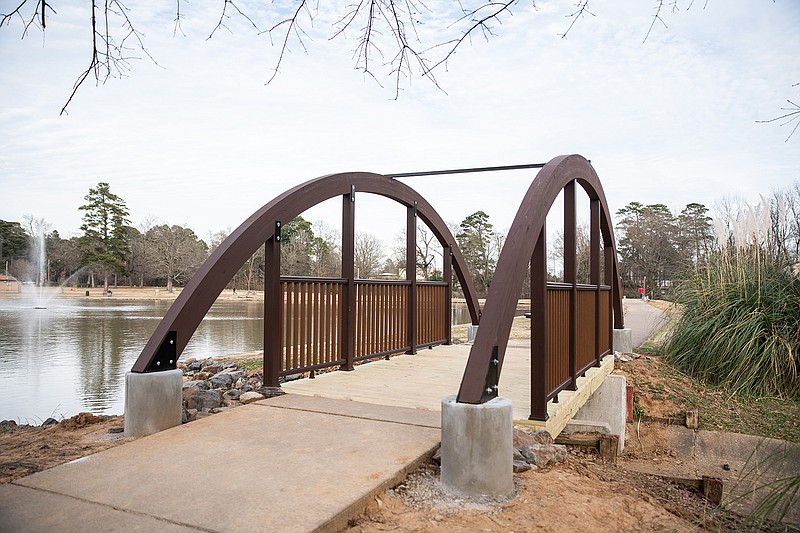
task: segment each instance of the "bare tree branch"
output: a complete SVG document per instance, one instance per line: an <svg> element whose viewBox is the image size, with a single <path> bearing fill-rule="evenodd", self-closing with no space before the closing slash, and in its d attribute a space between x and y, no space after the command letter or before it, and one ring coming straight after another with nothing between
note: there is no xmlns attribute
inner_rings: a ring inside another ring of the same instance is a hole
<svg viewBox="0 0 800 533"><path fill-rule="evenodd" d="M207 40L212 38L215 33L218 29L223 28L227 30L231 33L233 33L223 22L225 19L230 18L227 11L229 5L243 18L253 26L257 32L261 33L261 31L252 19L246 14L235 4L233 0L224 0L223 7L219 20L207 38Z"/></svg>
<svg viewBox="0 0 800 533"><path fill-rule="evenodd" d="M589 0L581 0L575 4L576 10L566 17L573 19L567 29L564 33L560 35L562 38L566 38L568 34L571 30L577 21L582 18L587 14L595 17L595 14L588 10Z"/></svg>
<svg viewBox="0 0 800 533"><path fill-rule="evenodd" d="M149 58L155 65L160 66L144 45L144 35L135 28L128 14L128 8L119 0L104 0L101 13L99 4L99 0L92 0L91 7L92 50L89 65L78 77L68 98L61 110L60 115L67 114L67 108L74 98L78 90L92 73L97 84L104 83L111 77L125 77L130 70L129 61L140 58L130 54L132 50L137 49ZM112 34L110 23L111 19L121 19L124 33L119 41ZM98 12L103 19L98 22Z"/></svg>
<svg viewBox="0 0 800 533"><path fill-rule="evenodd" d="M183 30L181 26L181 0L176 0L176 16L174 20L173 37L175 37L178 31L185 37L186 35Z"/></svg>
<svg viewBox="0 0 800 533"><path fill-rule="evenodd" d="M434 15L423 0L352 0L342 8L329 8L335 15L329 41L352 32L356 34L356 44L353 52L354 68L381 84L374 71L376 63L387 72L395 87L395 100L399 97L401 85L417 76L427 78L437 89L442 90L434 74L437 69L446 68L449 61L463 43L472 41L473 35L481 35L486 41L495 35L495 24L503 24L503 14L513 15L512 9L520 0L477 0L473 3L466 0L454 0L458 10L453 21L446 29L457 35L451 38L443 37L436 44L424 43L420 34L427 15ZM111 77L124 77L129 73L131 61L139 54L158 64L145 45L145 35L134 26L123 0L91 0L92 51L87 67L77 78L60 114L64 114L79 90L91 75L97 84L104 83ZM281 48L267 83L274 81L294 41L307 53L306 41L312 38L305 28L314 26L319 10L319 0L294 0L288 16L262 31L254 19L240 7L236 0L222 0L221 12L206 39L211 39L220 28L232 32L228 22L240 18L260 35L267 33L273 45ZM44 31L50 14L55 13L48 0L16 0L20 3L8 13L0 13L0 29L19 20L24 38L32 25ZM666 27L664 10L679 11L680 0L655 0L654 11L644 41L654 32L657 21ZM565 39L580 19L596 15L588 9L590 0L569 0L575 9L568 15L569 25L561 36ZM789 99L790 107L781 109L787 113L772 119L758 122L781 122L785 125L796 121L789 139L800 126L800 108ZM187 1L175 0L174 35L185 34L181 25ZM688 10L693 6L695 0L685 0ZM277 6L272 11L283 14L285 8ZM532 7L536 9L535 0L531 0Z"/></svg>
<svg viewBox="0 0 800 533"><path fill-rule="evenodd" d="M518 1L516 0L510 0L506 2L492 2L484 4L476 9L464 11L464 15L458 20L469 20L471 24L460 38L443 43L441 46L446 46L450 45L449 50L444 57L424 72L426 76L433 70L443 64L446 64L450 57L455 53L457 49L465 40L470 39L473 32L480 29L486 39L494 34L489 23L493 20L500 22L499 16L503 13L507 11L511 14L510 7ZM482 12L487 10L491 11L486 16Z"/></svg>
<svg viewBox="0 0 800 533"><path fill-rule="evenodd" d="M271 83L278 73L285 55L288 50L289 40L292 34L296 36L299 43L305 52L307 51L302 36L307 34L299 27L299 17L304 11L312 22L313 16L308 7L306 0L302 0L291 16L279 22L270 28L267 32L272 42L272 32L283 26L287 27L283 36L280 53L275 65L272 76L268 79L267 84Z"/></svg>
<svg viewBox="0 0 800 533"><path fill-rule="evenodd" d="M792 101L787 99L787 101L790 107L782 107L780 111L786 111L786 113L768 120L759 120L755 123L771 123L781 121L780 126L784 126L789 124L795 122L794 126L785 141L787 143L800 126L800 105ZM794 87L800 86L800 82L792 85Z"/></svg>
<svg viewBox="0 0 800 533"><path fill-rule="evenodd" d="M22 14L22 8L31 1L29 0L23 0L16 8L7 14L0 14L0 29L4 25L10 26L11 22L14 17L19 17L23 26L22 39L26 37L29 29L32 25L38 27L44 31L46 27L46 13L48 9L52 14L57 14L55 10L44 0L37 0L33 1L34 9L28 18Z"/></svg>
<svg viewBox="0 0 800 533"><path fill-rule="evenodd" d="M652 21L644 38L642 42L646 42L656 22L660 22L665 28L669 28L668 27L660 15L661 11L664 6L664 0L657 0L656 3L655 13ZM675 10L675 5L673 2L673 7Z"/></svg>

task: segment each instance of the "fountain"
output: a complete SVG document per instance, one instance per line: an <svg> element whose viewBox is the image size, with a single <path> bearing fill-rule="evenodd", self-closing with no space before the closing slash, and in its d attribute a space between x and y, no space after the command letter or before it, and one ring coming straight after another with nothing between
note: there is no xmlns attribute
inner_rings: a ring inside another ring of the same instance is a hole
<svg viewBox="0 0 800 533"><path fill-rule="evenodd" d="M46 306L42 305L43 301L45 287L49 284L49 280L46 275L46 242L44 232L44 224L42 220L41 231L34 236L35 245L33 248L33 253L35 253L36 261L34 264L38 266L37 271L37 285L39 288L39 299L40 305L34 306L34 309L46 309Z"/></svg>
<svg viewBox="0 0 800 533"><path fill-rule="evenodd" d="M46 234L50 227L43 218L37 219L29 215L25 216L31 235L31 244L29 254L29 265L27 276L28 280L23 281L22 288L29 284L33 284L34 296L34 309L46 309L45 300L45 292L49 282L47 271L46 244Z"/></svg>

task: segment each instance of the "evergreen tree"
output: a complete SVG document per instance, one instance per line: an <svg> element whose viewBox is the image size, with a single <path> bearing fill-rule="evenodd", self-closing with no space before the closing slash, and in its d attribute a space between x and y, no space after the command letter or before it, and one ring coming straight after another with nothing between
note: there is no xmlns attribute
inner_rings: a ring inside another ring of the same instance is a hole
<svg viewBox="0 0 800 533"><path fill-rule="evenodd" d="M108 183L101 182L94 188L90 188L89 193L84 197L86 204L78 208L84 213L81 229L84 233L82 240L84 248L84 263L94 265L99 268L103 278L104 291L108 292L109 276L113 273L124 271L126 254L128 250L128 239L129 235L128 226L130 222L128 218L129 212L123 199L111 192Z"/></svg>
<svg viewBox="0 0 800 533"><path fill-rule="evenodd" d="M0 220L0 268L4 272L14 260L27 258L29 251L29 239L27 234L19 222L15 222ZM12 274L18 277L20 273L14 272Z"/></svg>
<svg viewBox="0 0 800 533"><path fill-rule="evenodd" d="M695 267L705 263L713 248L715 240L713 230L712 219L708 214L708 209L702 204L689 202L681 212L677 220L679 231L679 247L685 266Z"/></svg>
<svg viewBox="0 0 800 533"><path fill-rule="evenodd" d="M489 215L482 211L478 211L462 220L456 238L465 260L470 269L475 284L476 290L481 297L485 296L491 284L503 239L498 233L494 231L493 226L489 221Z"/></svg>
<svg viewBox="0 0 800 533"><path fill-rule="evenodd" d="M643 205L638 202L632 202L617 212L621 218L616 228L620 236L618 240L618 249L624 281L638 286L646 285L648 293L652 296L660 296L662 291L666 290L677 277L681 265L678 241L679 230L676 218L664 204Z"/></svg>

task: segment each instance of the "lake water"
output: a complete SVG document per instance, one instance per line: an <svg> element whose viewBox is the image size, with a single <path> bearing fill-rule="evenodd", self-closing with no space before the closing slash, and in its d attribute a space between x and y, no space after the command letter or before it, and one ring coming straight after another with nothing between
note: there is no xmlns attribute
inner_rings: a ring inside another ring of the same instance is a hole
<svg viewBox="0 0 800 533"><path fill-rule="evenodd" d="M55 298L43 303L24 298L2 297L0 301L0 420L11 419L21 422L39 423L48 417L68 417L84 410L97 414L121 414L124 410L124 377L171 303L163 301L141 301L62 299ZM232 353L261 350L263 343L263 304L259 302L218 302L212 307L184 352L182 358L219 356ZM35 309L40 304L46 309Z"/></svg>
<svg viewBox="0 0 800 533"><path fill-rule="evenodd" d="M23 423L37 424L49 417L66 418L83 411L90 411L96 414L122 414L124 410L124 378L157 325L172 303L167 301L131 301L104 299L53 298L43 302L28 297L2 296L0 300L0 420L11 419ZM220 301L211 308L182 355L181 359L221 356L226 354L261 350L263 346L263 306L262 302ZM464 304L454 306L454 323L470 320Z"/></svg>

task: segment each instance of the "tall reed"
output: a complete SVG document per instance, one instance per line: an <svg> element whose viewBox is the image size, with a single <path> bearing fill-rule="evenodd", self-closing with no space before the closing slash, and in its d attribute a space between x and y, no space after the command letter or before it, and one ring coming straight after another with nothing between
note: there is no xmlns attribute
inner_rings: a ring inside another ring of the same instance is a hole
<svg viewBox="0 0 800 533"><path fill-rule="evenodd" d="M665 347L667 358L679 369L707 383L724 386L734 393L800 399L800 279L788 261L781 261L759 243L725 247L714 255L707 264L696 271L681 286L677 293L677 302L683 307L683 312Z"/></svg>

